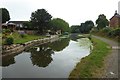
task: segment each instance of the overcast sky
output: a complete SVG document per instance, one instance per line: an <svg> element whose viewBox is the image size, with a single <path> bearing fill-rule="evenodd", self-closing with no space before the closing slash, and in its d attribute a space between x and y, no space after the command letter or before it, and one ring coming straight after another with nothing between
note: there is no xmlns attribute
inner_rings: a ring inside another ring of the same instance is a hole
<svg viewBox="0 0 120 80"><path fill-rule="evenodd" d="M22 21L30 20L30 17L32 12L38 10L36 9L41 9L43 8L47 10L49 14L50 13L53 17L54 18L61 18L63 19L71 25L79 25L81 23L86 21L87 20L91 20L95 22L95 21L98 17L99 14L105 14L108 20L109 19L114 15L116 9L117 11L118 9L118 3L120 0L0 0L0 7L2 7L3 9L3 7L8 9L9 13L10 13L11 21L16 20L14 21L19 20L24 20Z"/></svg>

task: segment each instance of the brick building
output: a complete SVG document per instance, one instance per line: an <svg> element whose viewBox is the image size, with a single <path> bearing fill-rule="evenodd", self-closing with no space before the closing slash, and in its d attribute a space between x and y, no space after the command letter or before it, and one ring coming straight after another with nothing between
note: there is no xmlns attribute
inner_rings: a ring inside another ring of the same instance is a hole
<svg viewBox="0 0 120 80"><path fill-rule="evenodd" d="M120 16L117 12L116 10L114 15L110 20L110 27L115 28L116 28L120 27Z"/></svg>

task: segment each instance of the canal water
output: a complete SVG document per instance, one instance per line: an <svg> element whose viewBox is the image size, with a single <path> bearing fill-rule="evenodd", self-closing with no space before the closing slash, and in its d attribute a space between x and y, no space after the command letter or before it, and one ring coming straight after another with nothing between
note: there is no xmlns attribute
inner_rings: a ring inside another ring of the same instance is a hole
<svg viewBox="0 0 120 80"><path fill-rule="evenodd" d="M3 58L2 69L2 77L5 78L68 78L70 73L75 67L76 65L81 59L82 58L89 55L90 53L90 49L91 43L89 39L87 38L83 38L76 40L72 40L69 38L62 38L64 39L60 39L57 41L50 43L38 46L34 46L27 50L21 53L16 55L12 55L8 57Z"/></svg>

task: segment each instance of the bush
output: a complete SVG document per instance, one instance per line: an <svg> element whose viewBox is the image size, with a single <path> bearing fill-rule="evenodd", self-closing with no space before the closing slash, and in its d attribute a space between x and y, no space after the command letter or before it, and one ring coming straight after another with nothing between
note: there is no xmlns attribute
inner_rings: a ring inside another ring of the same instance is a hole
<svg viewBox="0 0 120 80"><path fill-rule="evenodd" d="M108 36L113 37L118 37L116 36L120 37L120 28L116 29L115 29L109 32L108 35Z"/></svg>
<svg viewBox="0 0 120 80"><path fill-rule="evenodd" d="M6 37L5 44L9 45L13 44L14 40L13 37L8 37L7 39Z"/></svg>
<svg viewBox="0 0 120 80"><path fill-rule="evenodd" d="M3 29L2 33L10 33L12 31L9 29Z"/></svg>
<svg viewBox="0 0 120 80"><path fill-rule="evenodd" d="M91 29L90 33L97 33L99 30L95 27Z"/></svg>
<svg viewBox="0 0 120 80"><path fill-rule="evenodd" d="M25 37L25 32L23 31L19 31L20 37L23 38Z"/></svg>
<svg viewBox="0 0 120 80"><path fill-rule="evenodd" d="M108 27L106 27L101 30L101 31L105 33L108 33L112 30Z"/></svg>
<svg viewBox="0 0 120 80"><path fill-rule="evenodd" d="M26 37L26 35L24 34L20 34L21 39L22 38Z"/></svg>

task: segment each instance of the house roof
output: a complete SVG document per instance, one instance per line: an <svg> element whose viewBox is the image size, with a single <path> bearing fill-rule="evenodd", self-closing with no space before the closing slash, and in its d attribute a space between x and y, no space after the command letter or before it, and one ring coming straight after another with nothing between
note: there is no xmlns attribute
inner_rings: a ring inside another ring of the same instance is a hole
<svg viewBox="0 0 120 80"><path fill-rule="evenodd" d="M7 25L17 25L14 23L7 23Z"/></svg>
<svg viewBox="0 0 120 80"><path fill-rule="evenodd" d="M2 26L7 26L7 24L6 23L2 23Z"/></svg>
<svg viewBox="0 0 120 80"><path fill-rule="evenodd" d="M27 21L10 21L7 23L14 23L18 24L26 22L29 22Z"/></svg>
<svg viewBox="0 0 120 80"><path fill-rule="evenodd" d="M112 18L110 18L110 20L114 17L120 18L120 15L117 13L116 12Z"/></svg>
<svg viewBox="0 0 120 80"><path fill-rule="evenodd" d="M15 25L17 24L11 23L3 23L2 26L14 25Z"/></svg>

